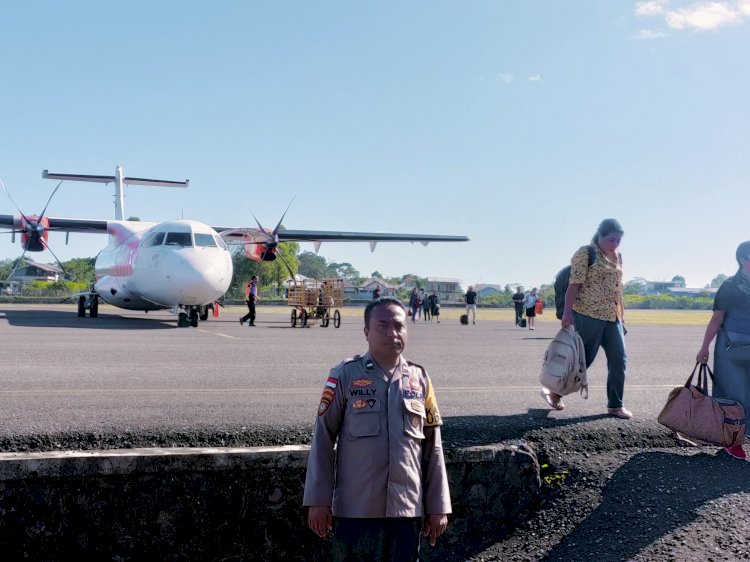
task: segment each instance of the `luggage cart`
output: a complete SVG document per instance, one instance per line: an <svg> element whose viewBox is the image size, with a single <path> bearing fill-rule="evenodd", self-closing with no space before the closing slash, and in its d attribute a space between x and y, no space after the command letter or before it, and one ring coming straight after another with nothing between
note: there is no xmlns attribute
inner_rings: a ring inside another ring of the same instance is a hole
<svg viewBox="0 0 750 562"><path fill-rule="evenodd" d="M340 328L341 314L338 308L343 306L344 283L342 279L328 278L319 281L312 279L306 279L302 281L289 280L287 284L287 298L288 304L291 308L291 327L307 327L320 321L320 327L328 327L332 319L335 328Z"/></svg>

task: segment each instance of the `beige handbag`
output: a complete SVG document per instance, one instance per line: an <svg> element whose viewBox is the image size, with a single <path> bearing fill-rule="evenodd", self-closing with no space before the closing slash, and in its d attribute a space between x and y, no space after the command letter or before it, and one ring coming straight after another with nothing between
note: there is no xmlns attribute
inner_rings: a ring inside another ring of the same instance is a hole
<svg viewBox="0 0 750 562"><path fill-rule="evenodd" d="M746 425L744 407L734 400L712 398L708 392L708 377L713 375L707 364L697 363L685 385L674 389L670 392L667 402L658 417L659 423L684 435L710 443L727 447L743 443ZM697 386L692 384L695 373L699 366Z"/></svg>

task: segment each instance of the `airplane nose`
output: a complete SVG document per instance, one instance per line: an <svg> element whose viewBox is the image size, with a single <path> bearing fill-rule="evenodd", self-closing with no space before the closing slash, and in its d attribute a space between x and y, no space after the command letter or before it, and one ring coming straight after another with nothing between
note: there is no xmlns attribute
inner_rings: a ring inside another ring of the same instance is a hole
<svg viewBox="0 0 750 562"><path fill-rule="evenodd" d="M160 256L159 274L154 277L154 282L149 292L144 290L144 294L151 293L149 299L171 307L176 304L193 305L202 305L216 300L225 294L231 282L231 260L219 254L204 252L202 248L194 249L183 248L170 251Z"/></svg>

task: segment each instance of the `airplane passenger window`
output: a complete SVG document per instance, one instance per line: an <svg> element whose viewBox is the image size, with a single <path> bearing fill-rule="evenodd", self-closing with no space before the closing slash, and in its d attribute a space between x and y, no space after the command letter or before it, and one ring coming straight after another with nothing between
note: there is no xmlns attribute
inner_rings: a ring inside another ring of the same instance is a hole
<svg viewBox="0 0 750 562"><path fill-rule="evenodd" d="M195 245L198 247L215 247L216 244L212 235L208 234L195 233Z"/></svg>
<svg viewBox="0 0 750 562"><path fill-rule="evenodd" d="M165 234L164 232L159 232L154 235L153 239L149 240L148 247L161 246L164 240Z"/></svg>
<svg viewBox="0 0 750 562"><path fill-rule="evenodd" d="M191 233L187 232L170 232L167 233L165 245L171 246L192 247L192 238Z"/></svg>

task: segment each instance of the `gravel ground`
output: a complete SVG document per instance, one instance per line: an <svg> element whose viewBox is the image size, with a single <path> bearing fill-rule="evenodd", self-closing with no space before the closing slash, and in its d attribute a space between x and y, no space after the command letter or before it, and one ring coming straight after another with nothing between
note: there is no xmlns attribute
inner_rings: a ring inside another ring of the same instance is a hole
<svg viewBox="0 0 750 562"><path fill-rule="evenodd" d="M543 472L547 494L545 503L531 518L514 529L509 529L455 554L455 560L528 562L535 561L634 561L645 562L750 560L750 463L733 459L715 447L685 447L654 425L616 422L611 429L573 427L531 432L528 439L540 453L540 462L549 465Z"/></svg>

